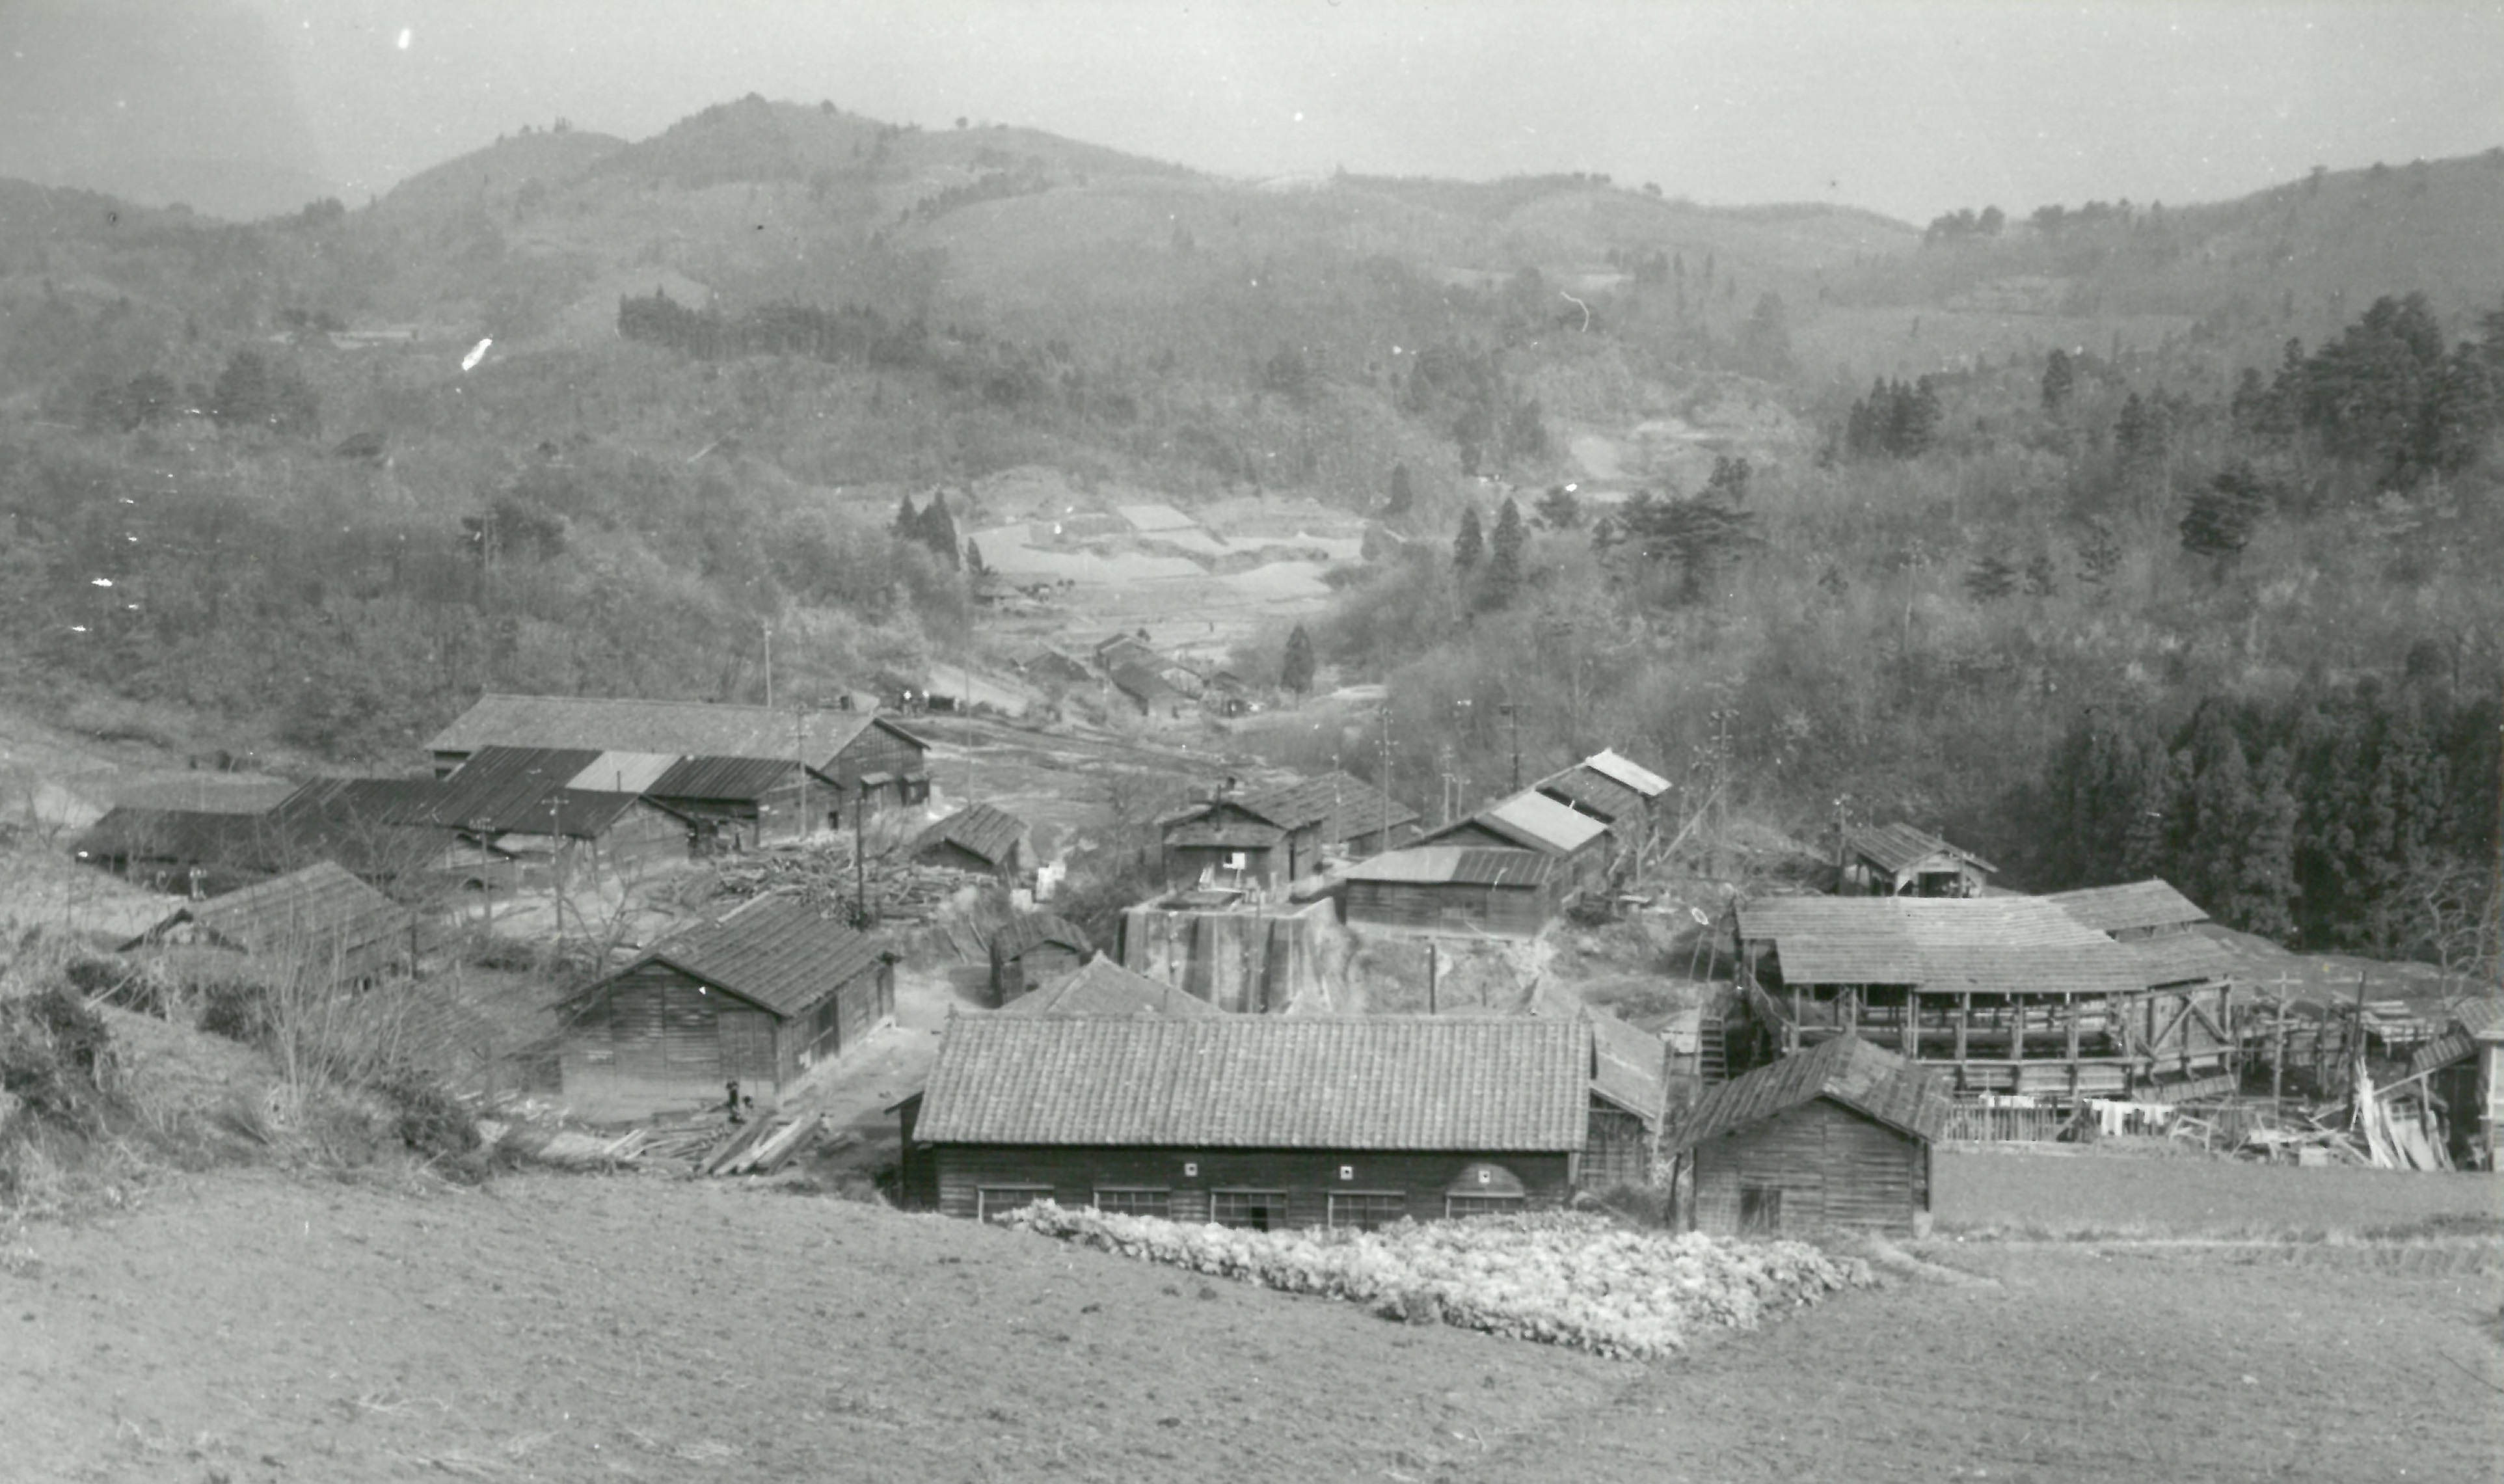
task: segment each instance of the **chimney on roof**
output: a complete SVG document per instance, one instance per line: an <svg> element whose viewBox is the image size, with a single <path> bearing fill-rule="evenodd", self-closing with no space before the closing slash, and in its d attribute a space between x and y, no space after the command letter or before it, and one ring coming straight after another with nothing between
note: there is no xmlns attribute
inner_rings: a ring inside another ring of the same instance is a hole
<svg viewBox="0 0 2504 1484"><path fill-rule="evenodd" d="M1238 776L1227 775L1221 780L1211 797L1222 800L1234 797L1239 791L1240 781Z"/></svg>

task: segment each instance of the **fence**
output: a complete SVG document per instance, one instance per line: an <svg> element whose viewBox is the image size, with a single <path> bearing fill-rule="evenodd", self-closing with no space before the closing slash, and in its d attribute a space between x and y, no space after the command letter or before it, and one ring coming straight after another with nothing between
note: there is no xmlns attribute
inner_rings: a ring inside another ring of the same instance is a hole
<svg viewBox="0 0 2504 1484"><path fill-rule="evenodd" d="M2054 1107L2021 1107L1958 1104L1951 1111L1941 1137L1945 1141L2020 1143L2055 1141L2070 1122L2070 1115Z"/></svg>

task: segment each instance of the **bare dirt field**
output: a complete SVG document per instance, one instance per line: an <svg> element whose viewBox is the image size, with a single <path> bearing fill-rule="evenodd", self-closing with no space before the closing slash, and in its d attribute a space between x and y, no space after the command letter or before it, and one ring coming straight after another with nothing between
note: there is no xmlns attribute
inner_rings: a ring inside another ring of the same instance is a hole
<svg viewBox="0 0 2504 1484"><path fill-rule="evenodd" d="M230 1172L151 1187L141 1207L75 1224L37 1224L0 1237L0 1432L11 1480L550 1479L933 1480L1074 1479L1709 1480L2484 1479L2497 1464L2504 1255L2477 1246L2248 1245L2193 1250L2124 1243L1934 1244L1924 1251L1997 1285L1900 1284L1849 1295L1650 1368L1452 1329L1392 1325L1346 1306L1218 1282L1002 1231L762 1186L527 1175L471 1191Z"/></svg>

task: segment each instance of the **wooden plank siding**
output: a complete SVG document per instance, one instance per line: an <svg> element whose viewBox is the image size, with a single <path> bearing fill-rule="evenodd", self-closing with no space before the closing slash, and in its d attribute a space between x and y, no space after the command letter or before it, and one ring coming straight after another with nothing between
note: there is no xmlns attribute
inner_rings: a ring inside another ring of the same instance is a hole
<svg viewBox="0 0 2504 1484"><path fill-rule="evenodd" d="M1061 982L1084 964L1084 957L1075 949L1064 945L1050 942L1033 945L1019 955L1002 955L992 968L992 1008L1003 1006L1030 993Z"/></svg>
<svg viewBox="0 0 2504 1484"><path fill-rule="evenodd" d="M1652 1130L1641 1117L1594 1096L1589 1115L1589 1137L1582 1162L1581 1179L1585 1190L1606 1190L1622 1186L1641 1187L1650 1183L1652 1162Z"/></svg>
<svg viewBox="0 0 2504 1484"><path fill-rule="evenodd" d="M1066 1206L1092 1205L1098 1190L1144 1190L1168 1191L1167 1215L1178 1222L1206 1221L1211 1191L1284 1191L1289 1226L1327 1225L1331 1193L1398 1193L1408 1217L1439 1220L1445 1214L1445 1197L1470 1164L1482 1161L1501 1165L1521 1181L1528 1208L1558 1206L1570 1195L1575 1156L1565 1154L1222 1149L1101 1148L938 1144L918 1147L909 1156L914 1183L932 1192L941 1213L965 1219L977 1216L981 1190L1028 1188Z"/></svg>
<svg viewBox="0 0 2504 1484"><path fill-rule="evenodd" d="M864 775L887 774L894 780L875 791L865 802L872 811L922 802L927 791L925 750L879 725L871 724L836 754L829 772L842 788L842 802L828 805L839 817L842 809L861 800L860 779Z"/></svg>
<svg viewBox="0 0 2504 1484"><path fill-rule="evenodd" d="M1535 937L1556 913L1554 886L1495 886L1459 882L1374 881L1350 880L1342 895L1343 919L1353 925L1389 926L1427 931L1483 932L1509 936Z"/></svg>
<svg viewBox="0 0 2504 1484"><path fill-rule="evenodd" d="M1929 1151L1923 1143L1831 1101L1822 1098L1699 1144L1692 1151L1694 1181L1689 1225L1722 1235L1742 1232L1749 1190L1780 1191L1779 1219L1766 1233L1799 1234L1835 1227L1910 1233L1917 1213L1929 1208Z"/></svg>
<svg viewBox="0 0 2504 1484"><path fill-rule="evenodd" d="M625 1119L719 1105L729 1080L737 1078L744 1095L766 1107L814 1064L858 1041L893 1013L893 967L884 963L845 984L805 1015L789 1020L713 989L669 964L653 962L621 973L578 1008L561 1035L558 1058L562 1092L578 1114L595 1119Z"/></svg>

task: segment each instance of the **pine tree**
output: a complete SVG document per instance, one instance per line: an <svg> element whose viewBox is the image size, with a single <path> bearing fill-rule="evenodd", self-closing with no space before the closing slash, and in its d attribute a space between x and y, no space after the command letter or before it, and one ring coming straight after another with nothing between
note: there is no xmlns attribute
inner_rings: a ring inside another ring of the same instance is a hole
<svg viewBox="0 0 2504 1484"><path fill-rule="evenodd" d="M945 503L944 493L934 492L929 503L922 512L920 518L920 535L924 545L952 569L957 569L961 561L961 551L955 522Z"/></svg>
<svg viewBox="0 0 2504 1484"><path fill-rule="evenodd" d="M1484 553L1485 542L1480 521L1475 506L1465 506L1453 546L1453 565L1460 573L1466 575L1474 569Z"/></svg>
<svg viewBox="0 0 2504 1484"><path fill-rule="evenodd" d="M2137 769L2138 788L2122 843L2122 869L2125 877L2132 880L2166 876L2173 867L2174 832L2187 774L2184 760L2168 749L2161 739L2149 740Z"/></svg>
<svg viewBox="0 0 2504 1484"><path fill-rule="evenodd" d="M1314 680L1315 661L1311 640L1304 627L1300 623L1293 628L1286 643L1279 681L1283 689L1300 696L1309 693Z"/></svg>
<svg viewBox="0 0 2504 1484"><path fill-rule="evenodd" d="M2107 582L2120 566L2125 554L2117 533L2109 519L2099 516L2090 519L2087 531L2079 545L2080 580L2092 586L2101 586Z"/></svg>
<svg viewBox="0 0 2504 1484"><path fill-rule="evenodd" d="M2243 549L2269 500L2269 490L2248 461L2238 460L2214 476L2208 489L2192 497L2179 528L2185 551L2216 560L2221 567Z"/></svg>
<svg viewBox="0 0 2504 1484"><path fill-rule="evenodd" d="M2239 830L2241 844L2235 887L2238 915L2230 920L2242 929L2281 943L2292 942L2296 928L2293 907L2299 892L2295 875L2295 846L2299 807L2289 787L2291 764L2286 748L2271 748L2254 776L2248 811Z"/></svg>
<svg viewBox="0 0 2504 1484"><path fill-rule="evenodd" d="M1391 472L1388 493L1381 513L1387 517L1403 515L1412 508L1414 499L1413 482L1408 468L1404 462L1395 465Z"/></svg>
<svg viewBox="0 0 2504 1484"><path fill-rule="evenodd" d="M1508 497L1501 505L1488 549L1488 559L1480 593L1482 604L1490 609L1509 606L1517 595L1522 580L1525 535L1519 511L1513 500Z"/></svg>
<svg viewBox="0 0 2504 1484"><path fill-rule="evenodd" d="M922 524L921 515L909 493L900 497L899 506L891 526L891 534L900 538L919 540L922 538Z"/></svg>
<svg viewBox="0 0 2504 1484"><path fill-rule="evenodd" d="M964 568L968 572L978 575L986 574L989 570L985 563L976 538L969 535L964 540Z"/></svg>
<svg viewBox="0 0 2504 1484"><path fill-rule="evenodd" d="M1965 590L1975 601L1987 603L2007 597L2015 591L2017 584L2017 569L2004 558L1995 552L1983 555L1967 572L1965 581Z"/></svg>
<svg viewBox="0 0 2504 1484"><path fill-rule="evenodd" d="M2046 413L2058 414L2070 398L2074 391L2076 378L2074 365L2069 356L2063 350L2055 349L2049 353L2040 384L2040 402Z"/></svg>

